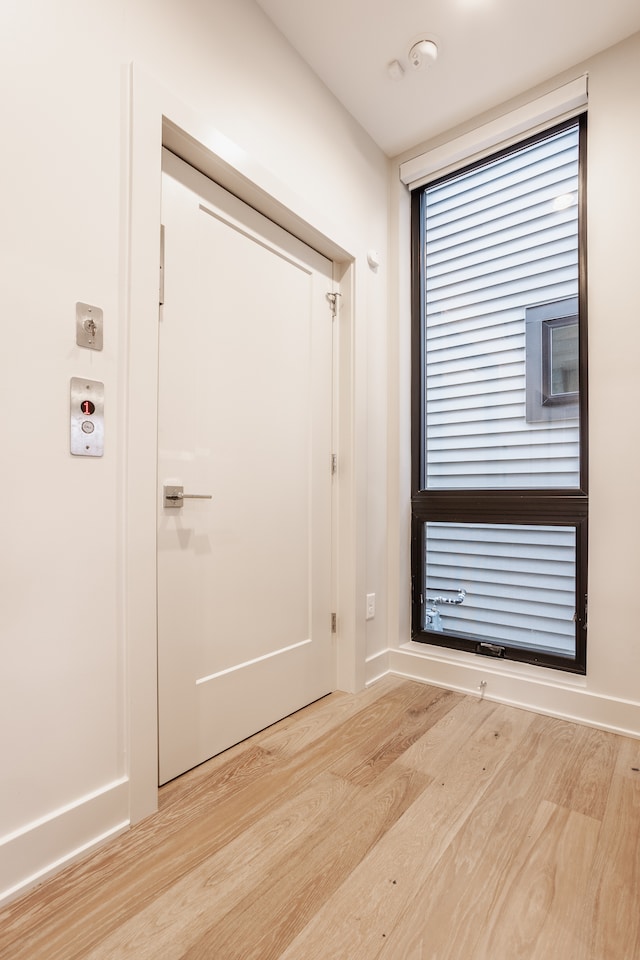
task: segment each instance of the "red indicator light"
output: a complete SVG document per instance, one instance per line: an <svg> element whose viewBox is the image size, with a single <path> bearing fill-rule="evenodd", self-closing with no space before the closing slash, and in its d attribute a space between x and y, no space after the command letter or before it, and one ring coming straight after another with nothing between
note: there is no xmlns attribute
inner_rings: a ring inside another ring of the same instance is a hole
<svg viewBox="0 0 640 960"><path fill-rule="evenodd" d="M81 404L81 410L84 415L92 415L95 411L95 405L89 400L84 400Z"/></svg>

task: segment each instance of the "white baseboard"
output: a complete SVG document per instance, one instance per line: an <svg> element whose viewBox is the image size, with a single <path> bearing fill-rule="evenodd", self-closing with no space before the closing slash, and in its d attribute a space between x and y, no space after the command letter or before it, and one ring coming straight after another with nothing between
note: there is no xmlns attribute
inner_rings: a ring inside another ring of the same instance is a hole
<svg viewBox="0 0 640 960"><path fill-rule="evenodd" d="M390 651L387 649L367 659L366 661L365 684L367 687L379 680L389 672L389 655Z"/></svg>
<svg viewBox="0 0 640 960"><path fill-rule="evenodd" d="M400 676L487 699L516 707L640 739L640 702L623 700L589 690L587 679L540 668L533 668L523 664L496 663L482 658L456 659L456 655L424 653L412 649L412 643L402 648L387 650L388 672ZM376 659L378 667L384 661L380 654ZM485 686L481 688L481 681L485 681Z"/></svg>
<svg viewBox="0 0 640 960"><path fill-rule="evenodd" d="M113 837L127 829L129 825L129 784L127 778L123 778L48 814L44 817L0 838L0 905L7 903L26 892L73 861L85 855L107 839Z"/></svg>

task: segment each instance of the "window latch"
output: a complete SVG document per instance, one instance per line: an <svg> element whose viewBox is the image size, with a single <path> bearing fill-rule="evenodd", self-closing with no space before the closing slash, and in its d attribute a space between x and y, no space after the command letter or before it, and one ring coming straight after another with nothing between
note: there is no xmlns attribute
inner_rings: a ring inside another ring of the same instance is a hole
<svg viewBox="0 0 640 960"><path fill-rule="evenodd" d="M479 642L476 647L476 653L482 655L497 658L504 658L505 654L505 647L500 645L487 642Z"/></svg>

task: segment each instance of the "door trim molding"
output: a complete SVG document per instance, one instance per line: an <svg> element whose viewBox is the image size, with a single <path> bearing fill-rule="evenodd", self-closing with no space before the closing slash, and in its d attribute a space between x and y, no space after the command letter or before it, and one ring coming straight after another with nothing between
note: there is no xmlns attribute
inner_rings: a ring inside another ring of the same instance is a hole
<svg viewBox="0 0 640 960"><path fill-rule="evenodd" d="M125 373L121 393L124 471L121 479L123 683L124 691L123 745L130 782L129 811L132 824L158 809L156 512L158 340L158 281L161 181L161 153L163 145L333 261L342 293L338 357L338 446L343 466L336 481L335 608L338 612L339 638L336 654L336 686L349 691L365 686L364 625L357 615L355 598L364 593L364 523L356 486L358 476L365 476L365 448L355 429L357 392L366 381L356 370L366 361L359 351L356 359L356 261L354 240L271 173L137 65L129 65L125 82L128 104L128 155L122 160L127 187L123 221L126 225L121 298L124 326L119 366Z"/></svg>

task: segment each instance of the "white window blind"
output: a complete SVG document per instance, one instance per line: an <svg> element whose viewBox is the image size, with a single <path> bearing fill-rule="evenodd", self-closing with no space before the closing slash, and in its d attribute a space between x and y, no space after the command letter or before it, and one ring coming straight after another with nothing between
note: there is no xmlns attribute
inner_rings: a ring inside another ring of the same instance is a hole
<svg viewBox="0 0 640 960"><path fill-rule="evenodd" d="M444 175L513 143L525 136L532 135L584 111L587 104L588 94L588 76L584 75L553 91L472 131L407 161L400 165L400 177L402 182L413 190L440 176Z"/></svg>

